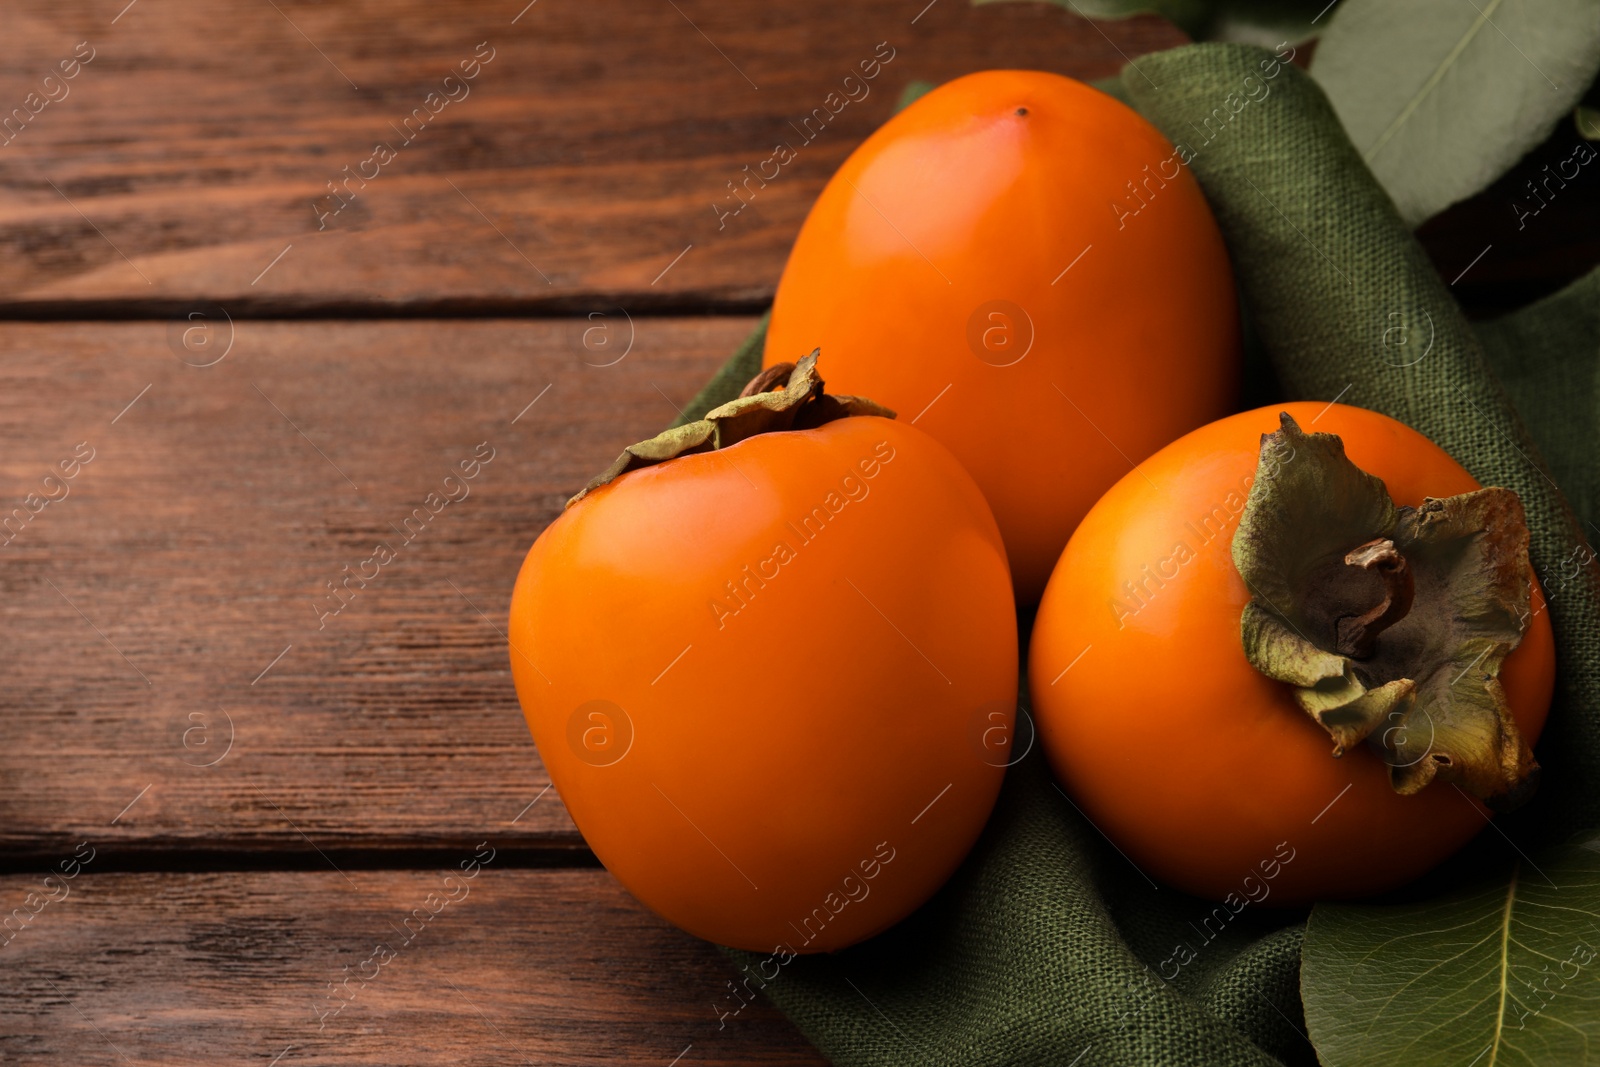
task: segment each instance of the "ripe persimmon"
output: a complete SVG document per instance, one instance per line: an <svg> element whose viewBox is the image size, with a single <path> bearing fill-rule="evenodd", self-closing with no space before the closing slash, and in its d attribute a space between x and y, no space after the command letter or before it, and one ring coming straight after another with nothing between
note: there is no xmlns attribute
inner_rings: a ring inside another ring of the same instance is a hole
<svg viewBox="0 0 1600 1067"><path fill-rule="evenodd" d="M671 922L711 942L782 955L841 949L909 915L947 879L976 839L999 792L1018 683L1017 629L1004 546L981 492L948 451L929 436L854 398L824 396L809 356L781 390L736 400L697 422L630 449L539 536L525 560L512 597L509 634L516 691L552 782L594 854L636 897Z"/></svg>
<svg viewBox="0 0 1600 1067"><path fill-rule="evenodd" d="M1153 455L1106 493L1076 530L1048 584L1031 639L1029 689L1040 737L1057 778L1088 818L1146 874L1211 899L1291 904L1372 894L1403 884L1430 869L1483 829L1491 810L1524 798L1537 772L1531 751L1548 711L1554 672L1553 636L1527 557L1521 506L1509 489L1484 489L1436 443L1390 417L1350 406L1296 403L1234 415L1194 431Z"/></svg>
<svg viewBox="0 0 1600 1067"><path fill-rule="evenodd" d="M1187 431L1226 413L1236 392L1239 336L1236 296L1226 249L1200 188L1186 167L1192 151L1172 144L1130 107L1073 79L1032 71L987 71L962 77L928 93L881 127L848 158L821 193L798 236L777 290L763 358L769 364L792 360L820 345L836 386L886 403L950 448L983 489L1003 533L1020 604L1034 604L1073 527L1096 499L1135 463Z"/></svg>

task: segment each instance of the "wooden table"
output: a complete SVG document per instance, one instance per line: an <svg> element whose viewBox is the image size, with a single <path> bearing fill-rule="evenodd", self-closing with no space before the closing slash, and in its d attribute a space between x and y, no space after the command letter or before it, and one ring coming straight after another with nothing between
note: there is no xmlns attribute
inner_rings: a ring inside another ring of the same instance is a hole
<svg viewBox="0 0 1600 1067"><path fill-rule="evenodd" d="M0 737L0 1063L819 1063L800 1033L762 1003L721 1024L716 1008L734 971L717 952L647 913L593 860L549 783L514 700L503 633L508 596L523 553L570 493L625 445L663 426L753 325L810 201L850 149L887 116L905 83L1009 64L1102 78L1133 56L1182 40L1168 24L1148 18L1095 26L1047 5L877 0L849 5L517 0L491 4L32 0L7 6L0 122L0 418L4 488L0 613L5 668ZM857 67L890 49L876 79L735 216L729 188ZM328 595L471 455L493 454L463 498L431 516L380 575L338 601Z"/></svg>

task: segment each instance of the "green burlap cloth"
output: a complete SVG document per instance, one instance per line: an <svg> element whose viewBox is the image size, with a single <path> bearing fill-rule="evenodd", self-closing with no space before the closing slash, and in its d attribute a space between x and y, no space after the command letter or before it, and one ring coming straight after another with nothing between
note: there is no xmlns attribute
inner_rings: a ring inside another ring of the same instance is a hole
<svg viewBox="0 0 1600 1067"><path fill-rule="evenodd" d="M1191 164L1225 234L1255 342L1265 357L1245 395L1341 401L1390 414L1437 441L1484 483L1512 487L1526 503L1535 565L1549 591L1558 640L1559 676L1555 708L1537 752L1547 771L1537 800L1501 824L1528 849L1600 824L1600 702L1600 594L1592 565L1570 575L1572 553L1586 542L1600 494L1594 452L1600 404L1600 274L1496 323L1474 329L1350 143L1316 83L1291 65L1264 79L1269 51L1209 43L1144 57L1123 73L1124 87L1137 108L1170 138L1195 150ZM982 840L952 881L915 916L868 943L829 957L805 957L788 964L764 992L837 1065L1177 1065L1312 1064L1298 993L1304 914L1246 910L1214 941L1197 933L1209 904L1146 881L1055 788L1036 750L1011 770ZM732 396L759 367L763 330L758 330L691 405L691 418ZM1195 958L1169 983L1157 972L1179 941L1195 947Z"/></svg>

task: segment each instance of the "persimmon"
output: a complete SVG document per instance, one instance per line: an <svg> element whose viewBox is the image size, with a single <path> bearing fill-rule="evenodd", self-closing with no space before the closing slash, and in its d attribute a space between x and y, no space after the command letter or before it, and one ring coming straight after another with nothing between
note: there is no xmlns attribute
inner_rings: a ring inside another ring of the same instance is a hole
<svg viewBox="0 0 1600 1067"><path fill-rule="evenodd" d="M1350 406L1294 403L1231 416L1188 434L1149 458L1107 492L1074 532L1043 595L1031 640L1029 689L1040 738L1056 776L1087 817L1144 872L1187 891L1237 905L1255 898L1285 904L1373 894L1404 884L1433 867L1482 830L1493 811L1525 800L1538 776L1533 754L1554 686L1554 639L1530 565L1520 502L1508 489L1483 489L1445 450L1393 418Z"/></svg>
<svg viewBox="0 0 1600 1067"><path fill-rule="evenodd" d="M888 404L949 447L983 489L1003 534L1020 603L1034 604L1074 526L1100 495L1136 462L1187 431L1229 412L1235 393L1239 343L1237 303L1227 252L1206 201L1186 166L1192 150L1172 144L1132 109L1083 83L1053 74L1005 70L974 73L933 90L894 117L858 147L824 188L798 235L776 293L763 357L768 364L792 360L820 345L837 386Z"/></svg>
<svg viewBox="0 0 1600 1067"><path fill-rule="evenodd" d="M977 838L998 794L1018 691L1016 612L1002 539L980 491L943 445L869 402L824 394L811 355L769 391L733 401L699 421L629 449L540 535L525 558L512 598L509 635L516 692L552 782L595 856L639 899L669 921L706 940L780 956L843 948L909 915L947 879Z"/></svg>

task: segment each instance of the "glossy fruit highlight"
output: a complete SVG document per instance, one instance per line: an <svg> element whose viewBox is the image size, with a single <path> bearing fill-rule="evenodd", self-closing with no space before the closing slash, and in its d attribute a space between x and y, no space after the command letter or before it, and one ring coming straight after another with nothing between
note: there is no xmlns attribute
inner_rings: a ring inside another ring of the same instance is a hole
<svg viewBox="0 0 1600 1067"><path fill-rule="evenodd" d="M1190 156L1121 102L1069 78L1029 71L988 71L963 77L932 91L885 124L853 153L823 191L800 232L777 291L765 352L766 363L792 361L821 345L834 384L889 405L950 448L986 493L1005 540L1020 604L1034 603L1074 526L1099 496L1139 459L1229 409L1237 379L1239 318L1228 256L1206 202L1185 164Z"/></svg>
<svg viewBox="0 0 1600 1067"><path fill-rule="evenodd" d="M1263 675L1246 657L1240 622L1252 597L1235 563L1233 541L1264 456L1262 435L1277 431L1284 410L1306 431L1338 435L1350 462L1381 479L1397 506L1478 490L1474 479L1435 443L1387 416L1339 404L1296 403L1233 415L1195 431L1161 450L1114 486L1084 519L1063 554L1042 600L1031 640L1029 686L1038 729L1054 772L1084 813L1148 875L1214 900L1268 900L1275 905L1368 895L1406 883L1434 866L1482 830L1491 813L1470 792L1471 778L1415 783L1415 769L1451 774L1462 743L1451 724L1413 715L1387 736L1385 720L1370 737L1407 756L1388 765L1370 743L1352 743L1335 759L1337 721L1318 722L1298 703L1293 686ZM1542 596L1534 582L1520 641L1505 659L1498 676L1515 728L1530 747L1542 728L1552 692L1555 647ZM1418 685L1469 687L1477 695L1489 683L1476 663ZM1417 606L1437 589L1424 572L1416 582ZM1291 448L1275 458L1285 471L1307 460Z"/></svg>
<svg viewBox="0 0 1600 1067"><path fill-rule="evenodd" d="M880 931L912 912L947 879L976 839L997 796L1006 759L1005 740L1015 707L1018 663L1014 606L1002 540L981 493L949 452L922 431L887 418L858 414L808 428L770 431L629 471L585 493L538 538L525 560L510 607L511 664L521 704L553 783L592 850L628 889L663 917L707 940L761 952L834 951ZM805 360L790 389L804 386Z"/></svg>

